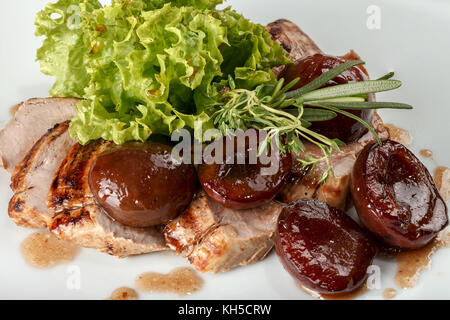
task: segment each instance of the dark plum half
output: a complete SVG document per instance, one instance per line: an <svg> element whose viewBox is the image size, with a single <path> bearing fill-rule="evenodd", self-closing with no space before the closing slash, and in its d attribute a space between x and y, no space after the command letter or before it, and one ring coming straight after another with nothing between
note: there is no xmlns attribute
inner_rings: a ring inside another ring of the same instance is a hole
<svg viewBox="0 0 450 320"><path fill-rule="evenodd" d="M377 252L376 246L370 237L346 214L340 210L329 206L325 203L314 199L300 199L289 204L281 213L275 238L276 251L285 268L302 286L320 294L335 295L349 293L360 287L367 278L367 270Z"/></svg>
<svg viewBox="0 0 450 320"><path fill-rule="evenodd" d="M260 157L252 157L257 161L250 162L251 155L257 155L258 143L246 137L244 150L238 151L238 140L237 136L229 136L223 138L223 154L225 158L219 163L202 164L198 168L198 175L200 183L207 194L216 201L229 208L238 209L247 209L257 207L272 200L281 190L286 183L291 170L292 160L290 153L287 152L283 154L278 152L269 155L273 163L262 163ZM263 168L268 170L272 167L277 169L269 174L264 174ZM240 154L246 163L238 164L238 154ZM234 151L226 150L228 145L234 145Z"/></svg>
<svg viewBox="0 0 450 320"><path fill-rule="evenodd" d="M180 163L171 157L171 146L154 142L146 143L131 143L120 146L107 153L100 155L95 161L90 171L89 180L90 187L97 201L111 217L125 225L136 227L149 227L164 224L175 217L190 203L197 188L197 179L194 165Z"/></svg>
<svg viewBox="0 0 450 320"><path fill-rule="evenodd" d="M387 244L394 247L412 249L422 247L432 240L438 232L444 229L448 223L447 208L429 172L413 153L401 144L390 140L384 140L382 144L372 143L366 146L358 157L351 175L350 189L355 207L362 222L368 229Z"/></svg>

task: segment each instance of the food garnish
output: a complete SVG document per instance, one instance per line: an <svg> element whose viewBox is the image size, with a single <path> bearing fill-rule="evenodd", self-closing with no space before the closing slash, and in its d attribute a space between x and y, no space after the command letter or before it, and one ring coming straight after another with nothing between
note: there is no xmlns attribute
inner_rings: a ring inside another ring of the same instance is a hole
<svg viewBox="0 0 450 320"><path fill-rule="evenodd" d="M213 9L223 0L180 0L176 1L160 0L113 0L111 6L103 6L96 0L61 0L49 4L36 16L37 35L47 37L37 54L43 73L57 77L55 83L50 92L51 96L85 98L78 105L78 115L71 121L70 132L82 145L100 138L120 144L130 141L146 141L151 134L169 135L179 128L194 128L194 121L202 122L204 129L213 126L205 109L221 98L220 92L231 75L239 88L251 90L262 83L272 83L277 79L270 68L289 63L288 54L279 44L272 40L265 27L251 22L229 8L223 10ZM54 14L59 14L61 18L54 18Z"/></svg>
<svg viewBox="0 0 450 320"><path fill-rule="evenodd" d="M304 159L299 159L305 167L311 166L312 171L319 162L326 161L328 165L328 169L324 171L320 181L324 181L332 171L329 159L333 151L340 152L339 147L346 144L338 139L330 139L309 129L311 122L329 120L334 118L339 113L356 120L364 125L373 135L377 141L381 143L375 130L366 122L345 110L382 109L386 108L397 109L412 109L410 105L392 102L365 102L368 94L392 90L396 89L402 85L400 81L387 79L393 77L393 72L379 79L338 85L321 89L326 83L345 71L355 66L364 64L364 61L348 61L326 72L308 84L294 91L289 91L296 83L298 79L284 86L284 79L282 78L275 84L266 84L258 86L255 90L237 89L231 78L229 80L231 91L226 92L212 114L215 126L219 128L225 136L233 129L246 130L250 128L268 131L265 140L260 146L259 154L268 150L274 139L281 152L293 152L299 155L306 150L303 141L307 141L316 145L321 149L324 155L322 158L316 158L306 154ZM285 142L281 144L280 137L284 137Z"/></svg>
<svg viewBox="0 0 450 320"><path fill-rule="evenodd" d="M347 111L385 108L410 109L410 105L387 102L366 102L368 94L392 90L401 86L401 81L391 80L392 72L378 80L343 84L322 89L326 83L352 67L363 65L363 61L349 61L330 70L301 88L288 92L298 80L285 84L283 79L277 80L271 68L290 63L288 54L271 36L264 26L253 23L229 8L219 10L215 7L223 1L200 1L186 0L172 1L116 0L104 7L96 0L61 0L54 4L50 4L36 16L37 34L46 36L43 46L37 52L43 73L56 76L56 81L50 92L53 96L66 96L84 98L77 106L77 116L71 121L70 132L82 145L100 138L120 144L130 141L145 141L153 134L169 135L177 129L188 128L193 129L196 140L204 141L198 129L219 128L223 135L230 135L230 130L255 128L267 131L266 139L260 146L259 155L275 141L282 153L293 152L298 155L305 151L303 140L317 145L323 151L323 157L315 158L306 154L300 161L312 171L319 162L326 161L328 165L321 178L323 182L332 171L329 159L333 151L339 152L344 143L337 139L331 139L308 128L312 122L329 120L341 114L360 122L380 141L375 132L368 123ZM51 18L54 13L62 15L59 19ZM280 137L284 137L286 143L280 144Z"/></svg>

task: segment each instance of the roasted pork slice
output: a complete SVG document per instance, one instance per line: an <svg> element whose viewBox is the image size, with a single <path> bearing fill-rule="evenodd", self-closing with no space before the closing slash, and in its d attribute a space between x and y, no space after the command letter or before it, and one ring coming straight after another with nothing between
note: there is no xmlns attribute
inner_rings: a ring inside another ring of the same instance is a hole
<svg viewBox="0 0 450 320"><path fill-rule="evenodd" d="M68 130L69 122L66 121L52 128L37 141L22 161L16 167L12 175L11 189L15 193L10 201L8 211L9 215L16 224L23 227L34 228L45 228L51 220L51 215L45 203L53 177L67 153L76 141L70 137Z"/></svg>
<svg viewBox="0 0 450 320"><path fill-rule="evenodd" d="M51 128L57 124L72 119L76 114L76 103L80 100L69 98L34 98L22 103L17 106L13 117L0 133L0 164L12 174L17 165L23 160L25 156L37 141Z"/></svg>
<svg viewBox="0 0 450 320"><path fill-rule="evenodd" d="M320 49L312 39L305 33L294 23L288 20L284 19L279 19L274 22L270 23L267 27L268 31L272 35L272 39L278 42L290 55L290 60L295 61L306 56L323 53ZM282 66L281 69L276 69L281 72L283 68Z"/></svg>
<svg viewBox="0 0 450 320"><path fill-rule="evenodd" d="M289 58L294 62L304 57L317 54L325 54L308 35L294 23L285 19L279 19L267 25L267 29L272 36L272 39L278 42L289 54ZM346 54L339 57L345 60L360 60L359 54L352 50ZM279 76L286 66L281 66L273 69L274 73ZM357 67L359 68L368 76L367 70L362 65Z"/></svg>
<svg viewBox="0 0 450 320"><path fill-rule="evenodd" d="M320 162L312 173L307 173L298 161L298 157L294 154L292 175L291 180L280 194L282 201L288 203L303 198L314 198L325 202L331 206L341 209L346 208L349 185L350 174L358 155L366 144L374 140L374 138L370 132L368 132L356 142L348 145L341 148L341 152L333 154L329 160L334 172L334 176L330 175L325 183L319 182L323 172L327 169L326 161ZM381 139L389 139L389 134L377 112L374 112L374 116L371 124ZM320 149L316 146L311 144L305 144L308 154L318 158L323 156Z"/></svg>
<svg viewBox="0 0 450 320"><path fill-rule="evenodd" d="M248 265L258 261L264 259L271 250L274 244L274 234L276 230L278 217L284 205L274 201L268 204L253 209L237 210L229 209L224 207L210 198L201 190L186 211L166 226L164 233L169 247L186 257L195 268L201 272L215 273L223 272L240 265Z"/></svg>
<svg viewBox="0 0 450 320"><path fill-rule="evenodd" d="M162 230L158 227L144 228L137 228L126 226L112 219L96 202L89 186L88 178L90 169L97 155L108 150L115 145L111 142L100 140L85 146L77 144L69 151L58 170L53 180L47 200L47 205L54 216L48 228L60 238L72 241L84 247L92 248L119 257L148 253L167 249Z"/></svg>

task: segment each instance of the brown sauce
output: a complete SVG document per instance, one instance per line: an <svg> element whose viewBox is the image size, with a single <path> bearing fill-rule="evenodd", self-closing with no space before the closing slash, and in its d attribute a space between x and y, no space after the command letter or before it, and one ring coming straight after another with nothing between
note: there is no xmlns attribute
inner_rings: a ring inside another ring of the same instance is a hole
<svg viewBox="0 0 450 320"><path fill-rule="evenodd" d="M406 146L408 146L412 144L412 138L410 134L407 130L400 128L392 124L385 124L385 126L389 133L390 137L390 139Z"/></svg>
<svg viewBox="0 0 450 320"><path fill-rule="evenodd" d="M422 272L431 266L431 257L438 249L450 247L450 232L444 232L439 235L429 244L423 248L415 250L401 252L396 254L396 258L398 266L397 273L395 277L395 281L398 286L402 288L413 288L416 284Z"/></svg>
<svg viewBox="0 0 450 320"><path fill-rule="evenodd" d="M136 279L135 284L138 290L143 292L166 293L175 293L181 296L189 295L199 290L203 285L203 279L198 275L196 271L191 268L185 267L175 269L168 274L164 274L152 272L142 274Z"/></svg>
<svg viewBox="0 0 450 320"><path fill-rule="evenodd" d="M388 288L383 291L383 298L387 300L392 299L397 295L397 290L392 288Z"/></svg>
<svg viewBox="0 0 450 320"><path fill-rule="evenodd" d="M438 166L434 171L434 175L433 177L437 187L439 190L441 195L445 201L446 201L450 200L450 168L442 166Z"/></svg>
<svg viewBox="0 0 450 320"><path fill-rule="evenodd" d="M51 268L59 264L67 263L71 261L76 257L80 250L79 246L67 241L57 239L54 235L49 232L38 232L31 235L24 240L21 245L21 252L26 262L31 266L37 268Z"/></svg>
<svg viewBox="0 0 450 320"><path fill-rule="evenodd" d="M137 300L138 298L138 294L134 289L126 287L122 287L113 291L113 292L111 295L110 300Z"/></svg>
<svg viewBox="0 0 450 320"><path fill-rule="evenodd" d="M351 300L356 298L364 294L368 290L367 285L367 284L362 285L362 286L354 291L348 293L333 295L321 294L309 289L304 287L304 286L297 282L296 281L296 285L302 290L308 294L316 298L323 300Z"/></svg>
<svg viewBox="0 0 450 320"><path fill-rule="evenodd" d="M10 115L14 117L18 110L20 106L20 104L19 104L12 106L10 109Z"/></svg>
<svg viewBox="0 0 450 320"><path fill-rule="evenodd" d="M423 149L419 151L420 155L426 158L431 158L433 156L433 152L431 150L427 149Z"/></svg>

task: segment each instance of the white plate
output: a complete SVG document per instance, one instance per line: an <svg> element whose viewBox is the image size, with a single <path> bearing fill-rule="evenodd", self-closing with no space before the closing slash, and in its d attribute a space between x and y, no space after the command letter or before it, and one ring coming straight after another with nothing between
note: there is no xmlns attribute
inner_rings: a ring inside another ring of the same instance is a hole
<svg viewBox="0 0 450 320"><path fill-rule="evenodd" d="M352 48L367 61L367 67L373 78L395 69L398 79L404 80L404 85L400 90L382 95L383 99L408 102L414 105L414 111L390 111L382 112L383 119L409 130L414 138L412 150L417 154L420 149L428 148L433 150L437 163L450 166L449 129L450 109L448 95L450 88L450 45L448 35L450 28L450 2L443 0L398 0L394 1L336 0L237 0L228 2L254 21L265 24L279 18L291 19L307 32L326 53L340 55ZM150 271L167 272L175 267L189 265L184 259L168 252L152 254L121 260L85 248L77 259L69 265L62 265L49 270L37 270L27 266L19 251L20 242L32 231L17 227L7 216L7 204L12 194L9 188L9 175L1 169L0 181L0 299L103 299L108 297L113 290L121 286L133 286L134 280L140 273ZM41 74L35 59L35 52L41 40L34 37L34 14L46 4L46 0L0 1L0 62L1 66L0 93L0 120L3 126L9 118L9 106L29 98L46 96L53 80ZM203 276L206 284L202 290L189 297L193 299L312 299L308 295L299 290L289 275L285 272L273 252L265 261L246 267L237 268L224 274ZM450 250L441 250L434 256L431 270L424 272L415 288L408 290L399 290L398 299L450 299ZM381 268L381 288L367 291L360 299L381 299L383 288L395 288L393 281L397 266L393 261L376 259L374 263ZM379 8L381 21L380 30L367 28L368 7L373 5ZM81 276L81 290L69 290L66 284L73 266L79 268ZM141 294L141 298L158 299L170 299L178 297L170 294L158 295ZM431 169L436 165L430 160L425 160L426 165Z"/></svg>

